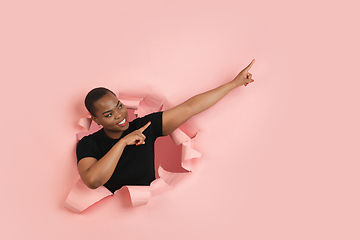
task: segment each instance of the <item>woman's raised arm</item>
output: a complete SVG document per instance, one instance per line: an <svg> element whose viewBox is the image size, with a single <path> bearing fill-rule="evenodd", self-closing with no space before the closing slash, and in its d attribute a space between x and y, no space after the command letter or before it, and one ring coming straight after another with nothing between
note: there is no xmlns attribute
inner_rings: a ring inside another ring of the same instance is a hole
<svg viewBox="0 0 360 240"><path fill-rule="evenodd" d="M163 135L169 135L181 125L186 122L189 118L211 107L230 92L234 88L253 82L252 75L249 71L253 64L254 64L255 60L251 60L253 61L245 68L230 82L222 85L216 88L206 92L197 95L189 99L183 103L175 107L170 109L163 112Z"/></svg>

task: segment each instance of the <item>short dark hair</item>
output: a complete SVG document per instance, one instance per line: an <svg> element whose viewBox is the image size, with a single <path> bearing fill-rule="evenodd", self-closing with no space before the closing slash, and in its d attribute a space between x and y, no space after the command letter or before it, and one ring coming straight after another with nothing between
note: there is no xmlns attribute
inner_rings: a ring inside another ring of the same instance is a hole
<svg viewBox="0 0 360 240"><path fill-rule="evenodd" d="M110 93L116 96L112 91L106 88L102 87L92 89L86 96L85 99L85 105L87 109L92 116L96 117L95 110L96 112L96 109L94 105L95 102L102 98L105 94Z"/></svg>

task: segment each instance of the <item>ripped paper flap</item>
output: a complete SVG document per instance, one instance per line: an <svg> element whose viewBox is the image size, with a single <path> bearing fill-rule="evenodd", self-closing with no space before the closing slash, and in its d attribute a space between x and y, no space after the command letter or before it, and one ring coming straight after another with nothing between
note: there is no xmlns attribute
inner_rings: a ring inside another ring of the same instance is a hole
<svg viewBox="0 0 360 240"><path fill-rule="evenodd" d="M128 98L130 99L123 98L119 98L120 101L129 109L136 109L134 110L138 109L139 103L144 99L140 97L138 98Z"/></svg>
<svg viewBox="0 0 360 240"><path fill-rule="evenodd" d="M68 196L65 202L65 208L73 212L78 213L82 212L84 210L95 203L108 196L113 195L108 189L103 186L100 187L95 189L91 189L86 186L84 182L80 178L74 186Z"/></svg>
<svg viewBox="0 0 360 240"><path fill-rule="evenodd" d="M84 126L84 128L87 127L87 131L85 132L80 132L75 135L77 135L77 139L80 140L85 136L86 136L99 130L101 127L96 124L91 118L81 118L79 122L85 123ZM90 122L88 125L87 122Z"/></svg>
<svg viewBox="0 0 360 240"><path fill-rule="evenodd" d="M139 105L137 109L134 113L137 117L142 117L148 114L153 112L157 112L161 110L163 106L163 100L158 97L152 96L146 96L139 104Z"/></svg>
<svg viewBox="0 0 360 240"><path fill-rule="evenodd" d="M151 195L150 192L151 189L150 186L126 186L130 194L132 205L133 207L147 204L149 200Z"/></svg>

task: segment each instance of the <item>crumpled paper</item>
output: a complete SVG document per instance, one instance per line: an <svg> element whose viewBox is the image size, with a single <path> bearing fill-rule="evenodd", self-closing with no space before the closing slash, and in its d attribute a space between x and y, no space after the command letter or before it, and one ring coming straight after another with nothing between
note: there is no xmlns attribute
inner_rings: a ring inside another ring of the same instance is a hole
<svg viewBox="0 0 360 240"><path fill-rule="evenodd" d="M129 190L132 206L138 206L147 204L150 198L155 195L171 188L186 176L191 173L193 159L200 158L202 154L192 148L192 143L197 135L193 138L191 138L178 128L170 135L175 145L182 145L181 163L183 168L189 171L185 173L177 173L164 170L160 165L158 170L159 178L154 180L149 186L124 186ZM64 205L66 209L75 213L80 213L92 205L109 196L115 195L103 186L95 189L91 189L86 186L80 178L73 187L68 195ZM163 106L163 100L153 96L147 96L145 97L137 98L132 97L128 98L119 98L122 103L129 109L135 109L135 115L138 117L142 117L153 112L156 112L161 110ZM81 118L79 121L79 125L83 127L85 131L77 134L79 141L82 137L87 135L100 129L90 118Z"/></svg>

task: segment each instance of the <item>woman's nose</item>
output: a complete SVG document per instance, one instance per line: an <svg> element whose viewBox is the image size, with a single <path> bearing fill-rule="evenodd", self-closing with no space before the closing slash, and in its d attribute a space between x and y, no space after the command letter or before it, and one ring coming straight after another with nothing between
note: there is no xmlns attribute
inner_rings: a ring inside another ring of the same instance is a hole
<svg viewBox="0 0 360 240"><path fill-rule="evenodd" d="M121 111L119 110L118 109L115 113L115 118L117 119L122 117Z"/></svg>

